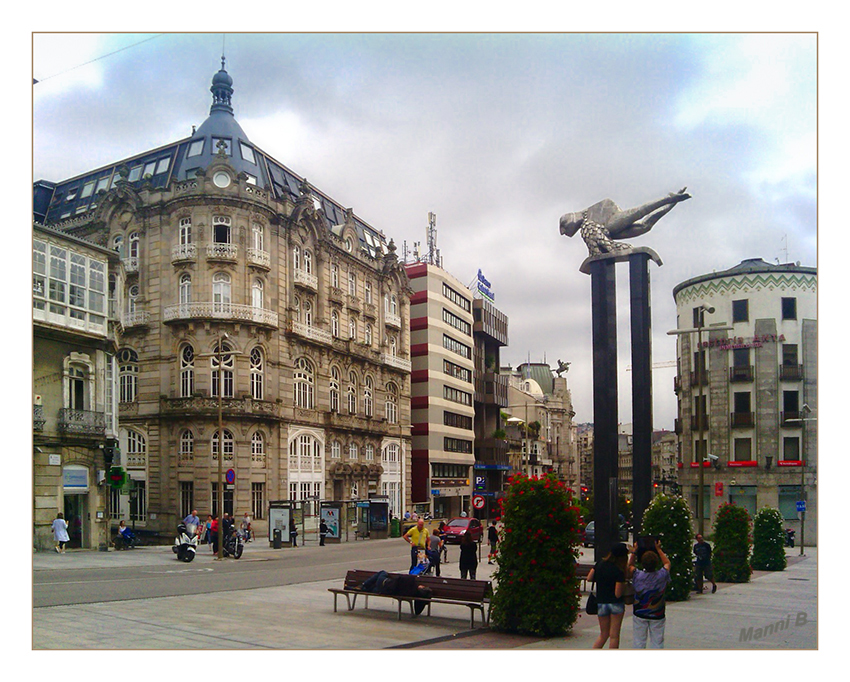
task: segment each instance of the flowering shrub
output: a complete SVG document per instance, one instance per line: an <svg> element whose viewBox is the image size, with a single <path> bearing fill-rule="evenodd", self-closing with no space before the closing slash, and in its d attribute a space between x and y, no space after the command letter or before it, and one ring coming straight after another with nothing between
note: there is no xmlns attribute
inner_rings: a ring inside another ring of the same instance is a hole
<svg viewBox="0 0 850 682"><path fill-rule="evenodd" d="M752 565L754 569L760 570L777 571L784 570L787 564L787 560L784 547L786 534L784 528L784 522L781 512L774 508L763 508L758 511L754 518Z"/></svg>
<svg viewBox="0 0 850 682"><path fill-rule="evenodd" d="M750 533L751 529L751 519L746 509L727 502L719 507L714 524L714 535L715 543L712 560L715 580L726 582L749 582L751 571L749 557L752 540Z"/></svg>
<svg viewBox="0 0 850 682"><path fill-rule="evenodd" d="M692 527L692 512L683 497L661 494L653 498L643 515L641 535L659 536L662 549L671 561L671 583L666 592L666 598L671 601L681 601L689 599L693 584L693 547L694 539Z"/></svg>
<svg viewBox="0 0 850 682"><path fill-rule="evenodd" d="M504 631L541 636L564 635L576 622L581 597L575 571L579 541L579 513L571 494L562 482L551 474L537 479L519 475L510 479L506 495L501 501L503 528L500 533L499 553L494 577L498 585L492 601L491 627Z"/></svg>

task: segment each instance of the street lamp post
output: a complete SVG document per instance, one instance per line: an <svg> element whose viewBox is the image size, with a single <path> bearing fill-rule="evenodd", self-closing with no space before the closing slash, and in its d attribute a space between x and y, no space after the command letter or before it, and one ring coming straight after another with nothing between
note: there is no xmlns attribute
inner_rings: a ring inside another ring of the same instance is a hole
<svg viewBox="0 0 850 682"><path fill-rule="evenodd" d="M697 307L698 312L696 328L668 331L668 335L682 335L697 332L697 358L699 358L696 369L696 377L698 382L697 419L697 429L698 437L696 449L702 445L705 428L704 418L707 410L703 410L704 393L703 392L704 380L707 376L702 353L702 334L704 327L704 313L712 314L716 311L713 307L702 304ZM695 459L698 465L698 492L697 496L698 518L698 534L704 534L704 475L705 457L695 452ZM721 325L709 327L710 331L730 330L734 327L722 323ZM706 455L709 449L705 447Z"/></svg>

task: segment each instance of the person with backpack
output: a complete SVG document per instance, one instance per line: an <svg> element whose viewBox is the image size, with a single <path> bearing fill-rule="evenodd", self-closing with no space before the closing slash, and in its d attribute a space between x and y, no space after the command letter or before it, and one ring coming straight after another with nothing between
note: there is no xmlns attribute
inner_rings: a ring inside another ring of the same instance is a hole
<svg viewBox="0 0 850 682"><path fill-rule="evenodd" d="M477 547L471 533L467 530L463 535L459 544L460 554L459 566L462 580L468 578L472 580L476 580L476 573L478 561L477 556Z"/></svg>
<svg viewBox="0 0 850 682"><path fill-rule="evenodd" d="M495 520L491 520L488 530L488 542L490 546L490 551L488 555L488 564L493 564L493 559L495 559L497 555L498 533Z"/></svg>

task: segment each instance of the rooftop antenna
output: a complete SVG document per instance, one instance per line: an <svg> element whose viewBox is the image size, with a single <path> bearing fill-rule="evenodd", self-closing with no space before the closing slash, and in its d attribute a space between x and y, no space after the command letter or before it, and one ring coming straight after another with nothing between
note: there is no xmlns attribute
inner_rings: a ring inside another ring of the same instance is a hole
<svg viewBox="0 0 850 682"><path fill-rule="evenodd" d="M785 233L782 238L784 242L784 250L783 248L784 254L784 263L788 263L789 262L788 258L787 239L787 233Z"/></svg>
<svg viewBox="0 0 850 682"><path fill-rule="evenodd" d="M428 217L428 222L427 241L428 247L427 262L430 264L439 266L439 252L437 248L436 213L429 212Z"/></svg>

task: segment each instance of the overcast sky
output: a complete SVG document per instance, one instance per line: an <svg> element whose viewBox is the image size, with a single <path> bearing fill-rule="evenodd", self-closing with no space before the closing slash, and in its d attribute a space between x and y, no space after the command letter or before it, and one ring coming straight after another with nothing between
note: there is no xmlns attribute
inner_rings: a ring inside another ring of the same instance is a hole
<svg viewBox="0 0 850 682"><path fill-rule="evenodd" d="M590 278L577 270L588 252L580 238L559 236L558 217L611 197L622 209L653 200L686 186L693 196L633 243L654 248L665 265L651 265L654 363L675 361L675 340L665 333L677 326L672 287L693 276L729 268L748 258L817 265L817 47L815 34L537 34L226 34L38 34L34 36L33 76L42 81L33 88L33 179L60 180L186 136L206 119L211 101L209 86L223 49L234 84L234 114L252 142L395 241L399 249L425 240L429 211L437 215L438 243L447 271L469 284L480 267L492 284L497 306L509 317L509 346L503 350L502 363L571 361L568 377L578 421L592 421ZM631 422L627 266L621 265L619 285L620 422ZM655 426L672 429L676 410L672 367L654 371Z"/></svg>

